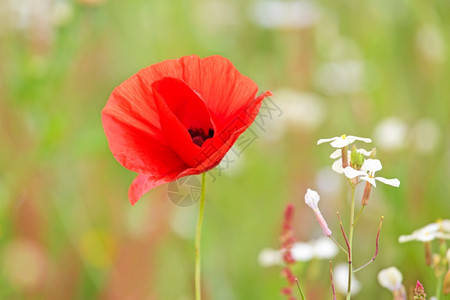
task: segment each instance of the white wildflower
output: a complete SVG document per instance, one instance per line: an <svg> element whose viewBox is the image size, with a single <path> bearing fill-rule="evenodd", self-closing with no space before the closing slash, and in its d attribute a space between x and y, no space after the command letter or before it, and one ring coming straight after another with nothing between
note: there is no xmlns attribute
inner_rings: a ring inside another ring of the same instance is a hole
<svg viewBox="0 0 450 300"><path fill-rule="evenodd" d="M378 274L378 281L380 285L386 288L392 292L397 291L402 289L402 282L403 278L401 272L395 267L390 267L380 271Z"/></svg>
<svg viewBox="0 0 450 300"><path fill-rule="evenodd" d="M342 294L346 294L347 293L348 285L348 264L340 264L335 267L334 266L333 274L333 278L336 289L336 291ZM361 284L356 278L354 274L352 274L351 290L351 294L354 295L358 293L361 289Z"/></svg>
<svg viewBox="0 0 450 300"><path fill-rule="evenodd" d="M351 167L347 167L344 169L344 173L347 177L351 179L360 176L359 179L366 181L370 183L376 187L376 180L392 186L397 187L400 185L400 181L396 178L392 179L387 179L383 177L375 177L376 172L382 169L382 166L380 161L376 159L366 159L363 164L360 171L356 170Z"/></svg>
<svg viewBox="0 0 450 300"><path fill-rule="evenodd" d="M414 231L409 235L401 235L399 238L399 242L402 243L412 241L428 242L433 240L437 238L442 239L450 239L450 220L443 220L438 222L432 223L425 226Z"/></svg>
<svg viewBox="0 0 450 300"><path fill-rule="evenodd" d="M364 138L350 135L348 136L344 134L338 137L329 138L325 139L320 139L317 143L317 145L327 142L331 142L330 145L335 148L342 148L351 144L357 140L362 141L366 143L370 143L372 140L369 138Z"/></svg>

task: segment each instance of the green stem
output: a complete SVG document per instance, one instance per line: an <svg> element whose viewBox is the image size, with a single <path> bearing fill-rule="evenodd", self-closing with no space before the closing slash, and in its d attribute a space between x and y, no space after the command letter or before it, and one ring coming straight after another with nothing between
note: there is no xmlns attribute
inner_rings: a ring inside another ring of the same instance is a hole
<svg viewBox="0 0 450 300"><path fill-rule="evenodd" d="M203 218L204 211L205 193L206 173L202 173L202 181L201 190L200 205L198 218L196 230L195 245L195 300L201 300L201 248L201 238Z"/></svg>
<svg viewBox="0 0 450 300"><path fill-rule="evenodd" d="M348 265L349 263L348 272L348 286L346 300L352 299L351 298L351 290L352 268L352 259L353 255L352 251L353 233L354 228L355 206L355 188L352 184L351 189L351 205L350 218L349 239L349 244L348 259L349 257Z"/></svg>
<svg viewBox="0 0 450 300"><path fill-rule="evenodd" d="M438 279L436 286L436 288L435 295L437 300L441 300L442 297L443 281L445 274L444 272L444 274L440 276L436 279Z"/></svg>
<svg viewBox="0 0 450 300"><path fill-rule="evenodd" d="M306 300L306 298L302 289L296 277L295 280L295 281L299 290L301 297L302 300Z"/></svg>
<svg viewBox="0 0 450 300"><path fill-rule="evenodd" d="M329 236L329 237L334 243L335 244L348 256L348 252L331 236Z"/></svg>
<svg viewBox="0 0 450 300"><path fill-rule="evenodd" d="M359 211L359 212L354 222L354 226L355 226L362 214L363 210L365 206L366 205L362 205L360 210Z"/></svg>

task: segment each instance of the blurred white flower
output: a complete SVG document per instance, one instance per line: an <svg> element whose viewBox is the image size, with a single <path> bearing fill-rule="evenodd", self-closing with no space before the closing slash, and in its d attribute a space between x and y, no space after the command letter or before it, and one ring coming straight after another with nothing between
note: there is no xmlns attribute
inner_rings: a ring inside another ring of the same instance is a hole
<svg viewBox="0 0 450 300"><path fill-rule="evenodd" d="M392 292L397 291L402 289L402 282L403 278L401 272L395 267L390 267L380 271L378 274L378 280L379 284L385 288L386 288Z"/></svg>
<svg viewBox="0 0 450 300"><path fill-rule="evenodd" d="M316 85L320 90L329 95L352 94L361 91L363 87L365 75L365 67L362 61L354 60L343 60L339 61L326 63L320 66L317 72L316 79Z"/></svg>
<svg viewBox="0 0 450 300"><path fill-rule="evenodd" d="M376 187L376 180L384 183L395 187L399 187L400 182L397 178L391 179L387 179L383 177L375 177L376 172L382 169L382 166L380 161L376 159L366 159L363 164L360 171L356 170L351 167L345 167L344 172L345 176L351 179L359 176L359 179L366 181Z"/></svg>
<svg viewBox="0 0 450 300"><path fill-rule="evenodd" d="M33 32L47 34L50 29L50 18L49 18L53 2L52 0L43 0L39 1L29 0L9 0L1 3L1 4L6 12L7 19L3 20L11 29L18 30L29 30Z"/></svg>
<svg viewBox="0 0 450 300"><path fill-rule="evenodd" d="M309 243L301 242L297 242L295 243L294 243L291 249L292 258L296 261L310 261L314 256L314 251L312 245Z"/></svg>
<svg viewBox="0 0 450 300"><path fill-rule="evenodd" d="M408 127L402 120L396 117L390 117L379 122L375 127L373 136L376 143L381 149L393 151L394 150L398 150L404 148L406 144L406 138Z"/></svg>
<svg viewBox="0 0 450 300"><path fill-rule="evenodd" d="M437 222L429 224L425 226L414 231L409 235L401 235L398 241L401 243L412 241L428 242L433 240L437 238L442 239L450 239L450 220L442 220Z"/></svg>
<svg viewBox="0 0 450 300"><path fill-rule="evenodd" d="M258 261L261 267L267 267L279 265L283 265L283 253L281 250L277 250L269 248L262 249L258 256Z"/></svg>
<svg viewBox="0 0 450 300"><path fill-rule="evenodd" d="M237 8L232 1L216 0L210 0L206 1L202 1L202 3L196 6L196 10L197 16L196 20L200 22L205 30L215 33L235 27L239 25L239 21L240 19L237 14Z"/></svg>
<svg viewBox="0 0 450 300"><path fill-rule="evenodd" d="M442 34L439 29L439 27L433 24L425 24L418 30L416 38L416 45L423 57L429 61L438 62L443 62L445 59L445 43L444 38Z"/></svg>
<svg viewBox="0 0 450 300"><path fill-rule="evenodd" d="M316 240L311 240L307 242L295 242L291 249L292 258L296 261L301 262L309 261L313 259L329 259L333 258L337 255L338 251L337 247L329 238L323 237ZM277 250L269 248L265 248L259 253L258 257L258 261L261 266L265 267L281 265L284 265L283 256L284 250Z"/></svg>
<svg viewBox="0 0 450 300"><path fill-rule="evenodd" d="M342 136L324 139L320 139L317 141L317 145L327 142L331 142L330 145L335 148L342 148L351 144L357 140L362 141L366 143L370 143L372 140L369 138L364 138L350 135L348 136L344 134Z"/></svg>
<svg viewBox="0 0 450 300"><path fill-rule="evenodd" d="M434 119L425 118L416 122L412 128L411 131L412 140L414 148L419 152L423 154L427 154L433 151L436 147L439 141L440 136L440 132L439 127Z"/></svg>
<svg viewBox="0 0 450 300"><path fill-rule="evenodd" d="M325 168L322 168L316 173L315 178L315 182L318 189L321 193L322 194L330 195L334 195L339 194L340 191L342 187L342 180L341 176L338 175L327 167L323 167ZM342 162L341 165L342 167Z"/></svg>
<svg viewBox="0 0 450 300"><path fill-rule="evenodd" d="M50 15L52 25L57 26L62 26L66 24L73 18L73 14L74 14L72 5L69 2L65 1L56 1L53 6L51 10Z"/></svg>
<svg viewBox="0 0 450 300"><path fill-rule="evenodd" d="M313 257L319 259L329 259L334 258L337 254L339 250L337 247L329 238L325 237L318 238L320 239L309 241L312 246L313 253Z"/></svg>
<svg viewBox="0 0 450 300"><path fill-rule="evenodd" d="M348 264L342 263L343 264L338 264L335 268L334 266L333 274L333 278L336 289L336 291L342 294L346 294L347 293L348 285ZM357 294L361 289L361 284L356 278L354 274L352 274L351 293L353 295Z"/></svg>
<svg viewBox="0 0 450 300"><path fill-rule="evenodd" d="M283 122L288 126L294 126L300 128L307 128L314 129L321 125L325 119L325 105L322 99L316 95L311 93L302 93L288 88L284 88L275 92L277 103L283 111L283 113L277 122Z"/></svg>
<svg viewBox="0 0 450 300"><path fill-rule="evenodd" d="M250 12L252 20L258 25L265 28L286 29L308 28L314 26L317 22L320 12L316 2L304 0L290 1L280 1L275 0L271 1L259 1L254 3L251 7L251 12Z"/></svg>

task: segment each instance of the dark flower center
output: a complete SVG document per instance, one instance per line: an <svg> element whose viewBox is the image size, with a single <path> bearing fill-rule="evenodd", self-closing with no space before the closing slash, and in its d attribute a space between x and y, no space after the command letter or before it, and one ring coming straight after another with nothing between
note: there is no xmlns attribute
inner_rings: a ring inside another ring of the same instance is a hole
<svg viewBox="0 0 450 300"><path fill-rule="evenodd" d="M192 128L192 127L188 129L188 131L192 139L193 143L201 147L204 142L208 139L213 137L214 133L214 131L213 129L209 129L208 133L205 132L204 129L200 128Z"/></svg>

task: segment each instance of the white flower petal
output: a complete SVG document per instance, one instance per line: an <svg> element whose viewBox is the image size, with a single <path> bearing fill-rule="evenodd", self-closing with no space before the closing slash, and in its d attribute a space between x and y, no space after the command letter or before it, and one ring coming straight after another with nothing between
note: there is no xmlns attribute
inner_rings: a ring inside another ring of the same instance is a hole
<svg viewBox="0 0 450 300"><path fill-rule="evenodd" d="M327 142L330 142L336 140L336 139L340 139L340 137L334 137L332 138L324 139L320 139L317 141L317 145Z"/></svg>
<svg viewBox="0 0 450 300"><path fill-rule="evenodd" d="M335 148L342 148L349 145L351 142L346 138L339 137L337 139L330 143L331 146Z"/></svg>
<svg viewBox="0 0 450 300"><path fill-rule="evenodd" d="M414 240L423 242L427 242L433 240L438 237L446 239L447 235L446 234L439 231L440 227L439 223L432 223L416 230L410 235L403 235L399 237L399 242L402 243Z"/></svg>
<svg viewBox="0 0 450 300"><path fill-rule="evenodd" d="M357 152L362 154L367 157L371 155L372 151L368 151L364 149L360 148L362 149L357 149Z"/></svg>
<svg viewBox="0 0 450 300"><path fill-rule="evenodd" d="M437 238L439 234L439 232L424 232L424 233L416 235L416 240L422 242L426 242L431 241Z"/></svg>
<svg viewBox="0 0 450 300"><path fill-rule="evenodd" d="M381 286L382 286L388 289L393 292L394 291L401 289L402 285L402 280L403 278L401 272L395 267L390 267L380 271L378 274L378 280Z"/></svg>
<svg viewBox="0 0 450 300"><path fill-rule="evenodd" d="M416 239L416 236L414 235L402 235L398 238L398 242L401 243L403 243L411 241Z"/></svg>
<svg viewBox="0 0 450 300"><path fill-rule="evenodd" d="M370 158L365 160L361 168L363 170L372 173L374 173L382 169L382 165L380 161L377 159L370 159Z"/></svg>
<svg viewBox="0 0 450 300"><path fill-rule="evenodd" d="M305 196L305 203L311 208L315 211L318 210L318 203L320 199L320 198L319 194L315 191L308 188L306 193Z"/></svg>
<svg viewBox="0 0 450 300"><path fill-rule="evenodd" d="M356 177L359 176L367 176L367 173L365 172L356 170L351 167L347 167L344 169L344 173L346 177L351 179Z"/></svg>
<svg viewBox="0 0 450 300"><path fill-rule="evenodd" d="M354 143L352 142L356 140L362 141L366 143L370 143L373 141L369 138L365 138L354 136L347 136L347 139L349 139L353 141L350 143Z"/></svg>
<svg viewBox="0 0 450 300"><path fill-rule="evenodd" d="M446 232L450 233L450 220L443 220L439 222L441 229L445 232ZM450 263L450 260L449 261Z"/></svg>
<svg viewBox="0 0 450 300"><path fill-rule="evenodd" d="M366 181L370 183L375 187L376 187L376 183L375 178L370 177L366 175L367 176L361 177L360 178L360 179Z"/></svg>
<svg viewBox="0 0 450 300"><path fill-rule="evenodd" d="M421 234L425 232L435 232L439 231L440 227L439 223L434 222L434 223L427 224L427 225L418 229L414 231L413 230L413 234Z"/></svg>
<svg viewBox="0 0 450 300"><path fill-rule="evenodd" d="M332 167L332 170L340 174L343 174L344 173L344 169L342 167L342 161L343 160L339 159L337 160L333 163L331 169Z"/></svg>
<svg viewBox="0 0 450 300"><path fill-rule="evenodd" d="M400 182L397 178L391 179L387 179L383 177L376 177L375 179L386 184L396 187L398 187L400 186Z"/></svg>
<svg viewBox="0 0 450 300"><path fill-rule="evenodd" d="M441 239L450 240L450 234L448 234L441 232L436 232L435 235L435 237Z"/></svg>
<svg viewBox="0 0 450 300"><path fill-rule="evenodd" d="M291 249L291 253L294 260L297 261L309 261L313 258L314 254L313 247L309 244L307 243L298 242L294 243Z"/></svg>
<svg viewBox="0 0 450 300"><path fill-rule="evenodd" d="M342 150L340 149L336 149L330 156L330 158L335 159L340 158L342 154Z"/></svg>

